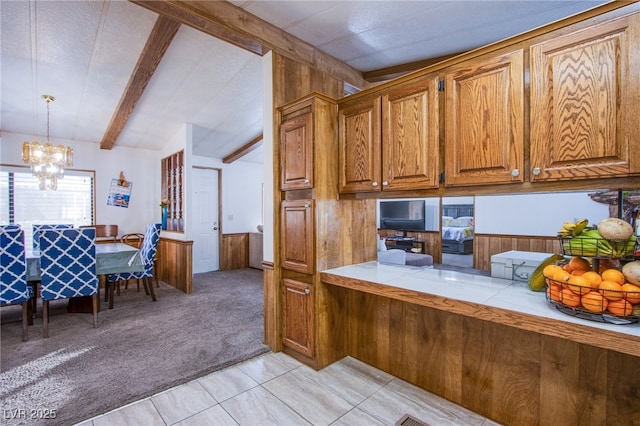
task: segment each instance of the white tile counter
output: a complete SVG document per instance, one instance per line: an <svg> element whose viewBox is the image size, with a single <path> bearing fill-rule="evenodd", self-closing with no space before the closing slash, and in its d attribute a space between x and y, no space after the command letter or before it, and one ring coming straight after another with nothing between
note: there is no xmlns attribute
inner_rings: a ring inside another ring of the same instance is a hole
<svg viewBox="0 0 640 426"><path fill-rule="evenodd" d="M559 311L547 301L544 292L532 292L525 282L521 282L444 270L420 268L383 264L375 261L331 269L321 272L323 282L422 305L504 324L545 334L640 356L640 323L620 325L594 321L573 317Z"/></svg>

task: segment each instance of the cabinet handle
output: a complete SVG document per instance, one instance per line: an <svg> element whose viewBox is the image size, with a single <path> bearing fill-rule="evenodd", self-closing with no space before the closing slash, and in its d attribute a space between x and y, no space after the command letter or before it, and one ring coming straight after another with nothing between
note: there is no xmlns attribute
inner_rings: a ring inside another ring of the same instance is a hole
<svg viewBox="0 0 640 426"><path fill-rule="evenodd" d="M309 179L305 179L304 182L305 184L309 184L310 182L310 180Z"/></svg>
<svg viewBox="0 0 640 426"><path fill-rule="evenodd" d="M535 168L534 168L532 172L534 176L536 176L540 175L541 171L541 169L537 167Z"/></svg>
<svg viewBox="0 0 640 426"><path fill-rule="evenodd" d="M309 204L308 202L304 204L305 209L306 208L309 208L310 206L310 202Z"/></svg>
<svg viewBox="0 0 640 426"><path fill-rule="evenodd" d="M388 186L388 181L383 181L382 185L384 186Z"/></svg>
<svg viewBox="0 0 640 426"><path fill-rule="evenodd" d="M379 182L376 181L372 182L372 186L375 187L379 186L378 185L378 183Z"/></svg>
<svg viewBox="0 0 640 426"><path fill-rule="evenodd" d="M303 295L308 295L310 294L310 290L309 289L305 289L304 291L297 290L295 289L289 288L288 291L298 294Z"/></svg>
<svg viewBox="0 0 640 426"><path fill-rule="evenodd" d="M513 169L511 173L512 177L516 177L519 176L519 170L517 169Z"/></svg>

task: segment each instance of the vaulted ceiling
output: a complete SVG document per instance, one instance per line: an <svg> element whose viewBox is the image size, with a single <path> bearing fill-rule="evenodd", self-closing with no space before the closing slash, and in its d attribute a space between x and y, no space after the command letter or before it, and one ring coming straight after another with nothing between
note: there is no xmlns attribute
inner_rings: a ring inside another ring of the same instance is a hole
<svg viewBox="0 0 640 426"><path fill-rule="evenodd" d="M356 86L381 81L424 66L436 60L494 42L605 3L601 1L276 1L265 0L197 1L0 1L1 29L1 94L0 130L46 137L46 103L40 96L46 94L57 98L50 106L51 138L99 143L104 150L117 146L159 149L188 123L193 125L194 154L230 160L261 161L263 90L261 55L273 49L291 57L321 65Z"/></svg>

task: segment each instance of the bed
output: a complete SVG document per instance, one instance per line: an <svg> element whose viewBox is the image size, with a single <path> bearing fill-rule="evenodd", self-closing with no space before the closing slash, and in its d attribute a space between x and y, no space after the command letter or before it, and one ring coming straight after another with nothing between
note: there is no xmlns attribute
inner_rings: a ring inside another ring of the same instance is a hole
<svg viewBox="0 0 640 426"><path fill-rule="evenodd" d="M473 205L443 205L442 228L442 252L453 254L471 254L473 250L474 224L473 211Z"/></svg>

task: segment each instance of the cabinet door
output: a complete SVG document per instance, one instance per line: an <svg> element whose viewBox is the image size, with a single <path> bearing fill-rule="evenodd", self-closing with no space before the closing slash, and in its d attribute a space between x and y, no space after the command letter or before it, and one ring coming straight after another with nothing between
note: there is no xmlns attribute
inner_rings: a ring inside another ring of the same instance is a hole
<svg viewBox="0 0 640 426"><path fill-rule="evenodd" d="M283 285L282 288L283 295L282 300L283 335L282 333L283 345L309 357L314 357L314 331L313 333L314 316L312 286L309 284L286 278L282 280Z"/></svg>
<svg viewBox="0 0 640 426"><path fill-rule="evenodd" d="M314 248L313 244L314 238L314 217L313 200L286 200L282 202L281 223L281 254L282 268L304 273L314 273Z"/></svg>
<svg viewBox="0 0 640 426"><path fill-rule="evenodd" d="M445 186L496 184L523 182L524 152L524 91L523 54L522 49L502 55L469 63L465 66L452 70L445 75L446 106L445 111Z"/></svg>
<svg viewBox="0 0 640 426"><path fill-rule="evenodd" d="M439 163L439 130L437 76L433 77L398 88L382 96L383 131L382 136L382 190L390 190L421 189L438 187Z"/></svg>
<svg viewBox="0 0 640 426"><path fill-rule="evenodd" d="M640 131L638 102L640 98L640 61L637 56L640 48L640 15L618 19L558 37L531 47L531 181L544 181L623 176L640 171Z"/></svg>
<svg viewBox="0 0 640 426"><path fill-rule="evenodd" d="M341 105L339 111L339 191L343 193L381 191L381 167L380 158L381 154L380 139L380 97L356 103Z"/></svg>
<svg viewBox="0 0 640 426"><path fill-rule="evenodd" d="M313 115L310 111L293 117L284 121L281 125L280 130L281 181L281 188L283 191L288 190L312 188L313 186Z"/></svg>

